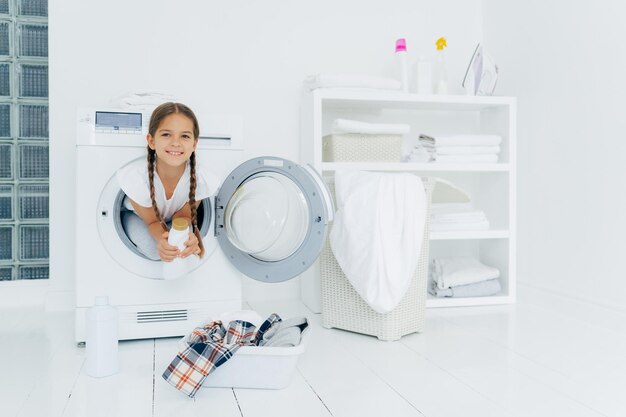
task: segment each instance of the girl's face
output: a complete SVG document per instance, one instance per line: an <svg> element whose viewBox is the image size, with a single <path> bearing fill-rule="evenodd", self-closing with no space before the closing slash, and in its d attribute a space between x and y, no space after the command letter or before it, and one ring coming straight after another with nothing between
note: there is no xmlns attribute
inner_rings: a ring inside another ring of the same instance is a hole
<svg viewBox="0 0 626 417"><path fill-rule="evenodd" d="M155 150L159 161L171 166L177 166L184 165L189 159L197 144L197 140L194 136L193 131L193 122L185 116L179 113L173 113L164 118L157 129L154 136L148 134L147 137L148 144L151 149Z"/></svg>

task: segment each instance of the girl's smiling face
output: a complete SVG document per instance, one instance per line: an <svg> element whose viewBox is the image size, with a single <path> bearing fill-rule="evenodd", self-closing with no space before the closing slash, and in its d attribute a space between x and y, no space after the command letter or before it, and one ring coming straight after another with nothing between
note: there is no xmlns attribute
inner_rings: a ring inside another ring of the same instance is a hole
<svg viewBox="0 0 626 417"><path fill-rule="evenodd" d="M159 160L171 166L177 166L184 165L189 159L197 144L197 138L194 137L194 128L192 120L180 113L173 113L164 118L157 129L154 136L148 134L147 139L149 147L155 151Z"/></svg>

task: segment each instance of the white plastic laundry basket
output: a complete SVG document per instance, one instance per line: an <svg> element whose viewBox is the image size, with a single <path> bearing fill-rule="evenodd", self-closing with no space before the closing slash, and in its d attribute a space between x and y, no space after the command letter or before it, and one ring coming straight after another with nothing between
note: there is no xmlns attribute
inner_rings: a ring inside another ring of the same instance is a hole
<svg viewBox="0 0 626 417"><path fill-rule="evenodd" d="M429 227L431 195L436 180L432 178L422 178L427 199L426 221L421 251L417 267L411 284L404 297L395 309L388 313L381 314L373 310L359 295L347 279L337 262L327 241L320 257L321 281L322 315L323 326L327 328L337 328L375 336L382 340L390 341L397 340L407 334L423 331L425 322L425 312L427 291L429 248ZM334 185L329 183L329 188L334 193Z"/></svg>
<svg viewBox="0 0 626 417"><path fill-rule="evenodd" d="M303 335L299 346L288 347L244 346L238 349L230 359L208 375L201 387L205 388L223 387L230 388L281 389L288 387L295 373L298 359L305 350L310 332L309 328ZM264 319L254 311L244 310L245 311L224 314L216 318L220 320L227 325L231 320L240 319L250 322L258 328L262 323ZM186 345L187 335L179 342L179 349L184 349ZM203 322L204 324L215 319L210 319Z"/></svg>

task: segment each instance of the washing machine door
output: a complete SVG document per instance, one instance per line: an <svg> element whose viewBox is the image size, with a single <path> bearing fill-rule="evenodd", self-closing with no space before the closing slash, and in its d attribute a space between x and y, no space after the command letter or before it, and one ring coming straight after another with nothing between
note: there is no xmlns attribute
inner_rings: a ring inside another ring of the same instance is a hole
<svg viewBox="0 0 626 417"><path fill-rule="evenodd" d="M288 160L274 157L261 157L244 162L229 174L222 185L215 201L215 235L220 246L232 264L244 274L259 281L268 282L280 282L288 280L300 274L310 267L320 254L326 235L328 223L332 221L334 210L329 192L319 175L310 166L302 166Z"/></svg>

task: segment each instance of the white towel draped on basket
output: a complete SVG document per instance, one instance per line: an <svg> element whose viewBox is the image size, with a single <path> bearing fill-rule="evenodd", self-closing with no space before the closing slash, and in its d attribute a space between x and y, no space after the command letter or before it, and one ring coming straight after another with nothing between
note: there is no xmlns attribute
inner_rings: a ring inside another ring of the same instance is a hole
<svg viewBox="0 0 626 417"><path fill-rule="evenodd" d="M406 173L379 173L352 171L337 171L335 177L335 186L338 209L329 238L334 255L347 278L360 296L377 312L383 314L395 309L409 287L419 260L424 230L427 205L426 196L421 178L415 175Z"/></svg>

